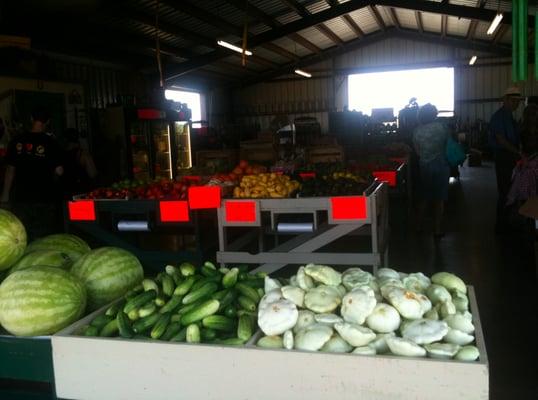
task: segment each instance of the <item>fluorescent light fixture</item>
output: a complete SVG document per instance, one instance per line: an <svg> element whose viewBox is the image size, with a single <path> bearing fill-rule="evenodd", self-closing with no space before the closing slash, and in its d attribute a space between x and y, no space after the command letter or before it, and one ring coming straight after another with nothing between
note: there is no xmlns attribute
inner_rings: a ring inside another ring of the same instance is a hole
<svg viewBox="0 0 538 400"><path fill-rule="evenodd" d="M469 61L469 65L474 65L477 59L477 56L475 55L473 55Z"/></svg>
<svg viewBox="0 0 538 400"><path fill-rule="evenodd" d="M491 23L487 31L488 36L489 35L492 35L495 31L501 22L503 18L503 14L501 13L497 13L495 17Z"/></svg>
<svg viewBox="0 0 538 400"><path fill-rule="evenodd" d="M296 69L294 72L299 75L303 76L307 78L311 78L312 76L313 75L309 73L299 69Z"/></svg>
<svg viewBox="0 0 538 400"><path fill-rule="evenodd" d="M220 40L216 42L218 43L217 44L221 46L237 52L242 54L243 53L243 49L239 47L225 41ZM247 50L244 51L245 55L250 56L253 54L251 51Z"/></svg>

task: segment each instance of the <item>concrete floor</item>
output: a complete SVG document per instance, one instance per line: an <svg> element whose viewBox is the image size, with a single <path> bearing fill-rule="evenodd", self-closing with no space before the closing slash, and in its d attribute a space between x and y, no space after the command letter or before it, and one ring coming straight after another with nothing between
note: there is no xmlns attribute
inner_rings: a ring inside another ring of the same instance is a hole
<svg viewBox="0 0 538 400"><path fill-rule="evenodd" d="M490 364L490 395L491 400L510 399L517 400L538 399L537 331L537 289L534 240L517 234L503 237L496 236L493 231L496 196L496 188L493 165L488 164L478 168L462 168L460 182L451 185L446 215L446 236L436 243L430 234L418 235L414 233L412 220L408 215L404 204L396 201L391 202L391 220L390 265L399 270L407 272L421 271L429 275L440 270L452 271L459 275L467 282L475 286ZM10 388L16 390L4 392L8 397L3 397L0 390L0 398L36 398L45 399L53 397L45 387L29 396L28 391L17 392L16 388Z"/></svg>
<svg viewBox="0 0 538 400"><path fill-rule="evenodd" d="M537 306L537 287L534 240L527 235L514 234L501 237L494 234L496 194L495 172L492 163L476 168L462 167L460 182L451 185L446 213L446 236L436 243L430 234L418 235L413 232L408 216L396 208L391 214L390 265L406 272L422 271L428 275L440 270L452 271L475 287L490 365L490 399L538 399L538 367L536 346Z"/></svg>

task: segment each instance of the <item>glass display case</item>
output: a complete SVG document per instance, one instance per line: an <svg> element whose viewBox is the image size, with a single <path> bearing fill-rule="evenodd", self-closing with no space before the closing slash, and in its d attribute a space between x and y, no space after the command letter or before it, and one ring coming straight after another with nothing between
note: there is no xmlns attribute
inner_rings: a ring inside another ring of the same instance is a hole
<svg viewBox="0 0 538 400"><path fill-rule="evenodd" d="M150 159L148 137L147 133L145 130L145 125L140 121L133 121L130 128L130 135L132 171L133 178L139 180L149 180L151 175L150 172Z"/></svg>
<svg viewBox="0 0 538 400"><path fill-rule="evenodd" d="M154 178L167 178L171 179L173 177L172 164L172 156L171 151L172 151L170 131L170 124L166 121L154 121L151 125L151 136L153 139L153 144L155 157L154 162Z"/></svg>
<svg viewBox="0 0 538 400"><path fill-rule="evenodd" d="M188 121L175 121L174 124L174 139L176 151L176 172L180 174L181 170L187 169L192 167L191 149L190 140L190 127Z"/></svg>

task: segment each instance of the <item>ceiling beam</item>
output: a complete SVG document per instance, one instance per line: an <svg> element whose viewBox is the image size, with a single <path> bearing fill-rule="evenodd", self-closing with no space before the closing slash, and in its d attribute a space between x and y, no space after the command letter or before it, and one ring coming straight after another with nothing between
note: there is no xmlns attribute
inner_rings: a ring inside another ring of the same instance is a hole
<svg viewBox="0 0 538 400"><path fill-rule="evenodd" d="M365 36L364 32L353 19L351 16L346 14L346 15L342 16L344 21L355 34L358 38L361 38Z"/></svg>
<svg viewBox="0 0 538 400"><path fill-rule="evenodd" d="M389 27L384 31L377 31L362 38L349 41L342 47L334 46L325 50L321 54L307 56L301 59L297 62L288 64L277 69L264 73L253 79L241 82L239 86L247 86L276 78L276 77L292 73L295 68L305 68L309 66L345 53L351 51L370 45L389 38L401 38L442 45L447 45L460 48L472 49L477 51L486 52L500 56L511 56L511 46L502 46L483 41L470 42L464 38L449 36L443 38L440 34L430 33L420 33L415 30L409 29L397 29L393 27Z"/></svg>
<svg viewBox="0 0 538 400"><path fill-rule="evenodd" d="M497 43L501 41L502 41L502 39L507 32L509 28L509 26L505 24L501 24L494 36L493 41L493 43ZM530 39L529 42L531 42Z"/></svg>
<svg viewBox="0 0 538 400"><path fill-rule="evenodd" d="M261 47L262 47L277 54L281 55L281 56L290 60L297 60L299 57L295 54L273 43L268 43L262 44Z"/></svg>
<svg viewBox="0 0 538 400"><path fill-rule="evenodd" d="M290 33L289 38L314 53L319 53L323 50L317 46L313 43L306 39L302 36L297 33Z"/></svg>
<svg viewBox="0 0 538 400"><path fill-rule="evenodd" d="M416 11L414 12L417 25L419 32L422 33L424 32L424 28L422 20L422 14L420 11Z"/></svg>
<svg viewBox="0 0 538 400"><path fill-rule="evenodd" d="M443 14L441 17L441 36L443 37L447 36L447 30L448 20L448 16Z"/></svg>
<svg viewBox="0 0 538 400"><path fill-rule="evenodd" d="M371 5L367 7L369 11L375 20L379 28L379 29L383 30L383 31L387 29L387 28L383 19L379 13L375 5Z"/></svg>
<svg viewBox="0 0 538 400"><path fill-rule="evenodd" d="M397 14L394 8L393 7L389 7L389 14L392 20L394 25L397 29L401 29L401 25L398 18Z"/></svg>
<svg viewBox="0 0 538 400"><path fill-rule="evenodd" d="M476 30L478 23L478 21L474 20L472 20L469 25L469 26L466 37L469 40L473 40Z"/></svg>
<svg viewBox="0 0 538 400"><path fill-rule="evenodd" d="M365 0L351 0L339 5L290 23L283 25L277 29L273 29L269 31L253 36L249 41L251 47L255 47L265 43L279 39L293 33L354 11L369 5L374 2ZM478 9L474 7L456 5L452 4L441 5L437 2L413 0L376 0L376 4L386 5L399 8L414 9L436 13L442 13L453 16L486 21L491 21L495 15L495 11L486 9ZM218 51L219 50L200 56L181 65L168 76L166 80L170 80L201 67L225 56L223 53ZM511 13L506 13L505 18L507 22L511 21ZM534 22L534 17L532 17L532 24L528 26L533 26Z"/></svg>
<svg viewBox="0 0 538 400"><path fill-rule="evenodd" d="M295 0L279 0L283 3L289 8L299 15L303 18L307 18L312 15L308 9L302 4ZM316 25L316 29L323 34L328 38L335 44L339 46L344 44L343 40L330 29L323 23L321 23Z"/></svg>

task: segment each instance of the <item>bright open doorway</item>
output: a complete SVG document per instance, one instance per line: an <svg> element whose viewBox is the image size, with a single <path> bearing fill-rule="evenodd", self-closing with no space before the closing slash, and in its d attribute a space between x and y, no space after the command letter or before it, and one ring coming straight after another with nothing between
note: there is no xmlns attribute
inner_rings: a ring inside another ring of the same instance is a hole
<svg viewBox="0 0 538 400"><path fill-rule="evenodd" d="M192 121L197 122L202 120L202 112L201 95L199 92L173 89L168 89L170 90L165 90L165 95L166 99L181 103L186 103L192 112ZM193 123L193 128L197 128L201 127L201 123Z"/></svg>

